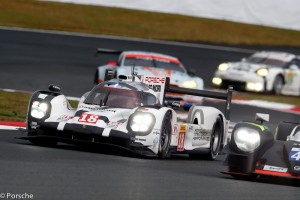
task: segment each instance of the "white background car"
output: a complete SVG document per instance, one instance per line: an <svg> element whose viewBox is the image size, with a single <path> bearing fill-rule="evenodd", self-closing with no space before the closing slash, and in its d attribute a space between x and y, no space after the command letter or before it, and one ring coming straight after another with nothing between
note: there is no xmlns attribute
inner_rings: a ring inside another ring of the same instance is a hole
<svg viewBox="0 0 300 200"><path fill-rule="evenodd" d="M204 88L203 79L199 77L197 77L194 73L187 70L178 58L168 55L164 54L145 51L120 51L97 48L97 53L115 54L119 56L116 62L109 62L105 65L99 66L96 71L94 81L95 84L105 81L105 77L110 77L106 75L111 75L111 78L116 77L120 74L125 75L131 75L131 69L134 64L135 66L135 70L138 74L142 74L146 76L164 76L170 78L170 84L174 86L192 89L197 89L201 90ZM189 108L193 102L198 102L202 100L191 96L173 95L167 95L182 100L181 104Z"/></svg>
<svg viewBox="0 0 300 200"><path fill-rule="evenodd" d="M229 62L220 64L217 71L216 71L212 80L214 86L221 87L228 87L228 85L233 85L234 89L241 90L257 92L271 92L275 94L300 95L300 57L296 55L290 53L269 51L261 51L255 53L249 57L239 62Z"/></svg>

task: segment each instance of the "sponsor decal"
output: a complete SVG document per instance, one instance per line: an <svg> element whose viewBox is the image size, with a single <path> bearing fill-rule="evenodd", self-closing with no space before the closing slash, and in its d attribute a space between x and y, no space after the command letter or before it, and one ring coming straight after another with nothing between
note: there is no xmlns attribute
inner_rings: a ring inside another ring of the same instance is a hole
<svg viewBox="0 0 300 200"><path fill-rule="evenodd" d="M150 85L152 84L148 85L150 89L151 88L153 91L157 92L161 92L161 85Z"/></svg>
<svg viewBox="0 0 300 200"><path fill-rule="evenodd" d="M159 129L155 129L151 132L155 135L159 135L161 132L161 130Z"/></svg>
<svg viewBox="0 0 300 200"><path fill-rule="evenodd" d="M189 125L188 127L188 131L193 131L194 130L194 126L193 125Z"/></svg>
<svg viewBox="0 0 300 200"><path fill-rule="evenodd" d="M108 128L115 129L120 125L124 123L119 122L110 122L112 121L108 122L107 126L105 127Z"/></svg>
<svg viewBox="0 0 300 200"><path fill-rule="evenodd" d="M279 167L275 166L265 165L263 169L264 170L277 172L281 172L284 173L288 171L288 169L287 168Z"/></svg>
<svg viewBox="0 0 300 200"><path fill-rule="evenodd" d="M293 147L289 154L289 160L292 161L300 161L300 148L297 148Z"/></svg>
<svg viewBox="0 0 300 200"><path fill-rule="evenodd" d="M66 120L74 118L72 117L74 116L62 115L60 116L56 119L60 121L61 120Z"/></svg>
<svg viewBox="0 0 300 200"><path fill-rule="evenodd" d="M187 125L186 124L182 124L181 123L180 128L178 139L177 151L183 151L184 149L184 144L186 132Z"/></svg>
<svg viewBox="0 0 300 200"><path fill-rule="evenodd" d="M31 127L32 129L36 129L39 128L39 124L38 126L37 122L31 122Z"/></svg>
<svg viewBox="0 0 300 200"><path fill-rule="evenodd" d="M300 166L294 166L294 170L296 171L300 171Z"/></svg>
<svg viewBox="0 0 300 200"><path fill-rule="evenodd" d="M153 148L156 148L158 145L159 137L156 137L153 141Z"/></svg>
<svg viewBox="0 0 300 200"><path fill-rule="evenodd" d="M145 80L144 82L148 84L164 84L166 82L166 78L164 77L155 77L147 76L146 75Z"/></svg>
<svg viewBox="0 0 300 200"><path fill-rule="evenodd" d="M79 109L86 109L92 111L96 110L100 112L107 112L105 111L110 112L116 112L116 110L112 109L106 109L105 107L93 106L94 107L82 106L82 105L77 108Z"/></svg>
<svg viewBox="0 0 300 200"><path fill-rule="evenodd" d="M141 141L146 141L146 139L139 138L135 138L135 140L136 142Z"/></svg>
<svg viewBox="0 0 300 200"><path fill-rule="evenodd" d="M211 132L210 130L200 129L195 129L194 134L193 140L200 140L209 141L210 139L210 132Z"/></svg>
<svg viewBox="0 0 300 200"><path fill-rule="evenodd" d="M173 135L177 135L179 132L179 124L174 124L173 127Z"/></svg>
<svg viewBox="0 0 300 200"><path fill-rule="evenodd" d="M81 114L81 115L78 120L78 122L83 122L87 123L96 124L96 123L100 117L100 115L88 114L85 113Z"/></svg>

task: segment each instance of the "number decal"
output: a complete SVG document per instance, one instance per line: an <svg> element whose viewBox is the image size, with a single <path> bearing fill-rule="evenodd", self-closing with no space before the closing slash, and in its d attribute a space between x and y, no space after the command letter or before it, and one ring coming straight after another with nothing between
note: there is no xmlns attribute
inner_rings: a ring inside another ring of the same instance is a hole
<svg viewBox="0 0 300 200"><path fill-rule="evenodd" d="M184 149L184 144L186 132L186 124L181 124L180 127L179 135L178 136L178 140L177 151L183 151Z"/></svg>
<svg viewBox="0 0 300 200"><path fill-rule="evenodd" d="M291 152L289 154L289 160L292 161L300 161L300 148L292 148Z"/></svg>
<svg viewBox="0 0 300 200"><path fill-rule="evenodd" d="M95 124L98 120L100 117L100 115L88 114L83 113L78 120L79 122L83 122Z"/></svg>

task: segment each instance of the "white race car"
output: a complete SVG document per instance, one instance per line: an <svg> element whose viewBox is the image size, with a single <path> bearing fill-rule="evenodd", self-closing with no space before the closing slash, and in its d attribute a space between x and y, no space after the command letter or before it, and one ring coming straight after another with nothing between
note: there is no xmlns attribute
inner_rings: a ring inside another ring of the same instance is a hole
<svg viewBox="0 0 300 200"><path fill-rule="evenodd" d="M65 96L60 93L60 88L53 85L49 86L49 91L38 91L33 94L29 103L27 118L27 136L20 139L26 139L35 144L44 145L54 145L58 142L73 143L106 144L119 146L143 155L151 156L156 155L162 157L166 157L173 153L186 153L199 156L200 150L207 149L207 157L214 160L227 142L227 133L229 122L229 112L231 100L232 89L225 93L185 89L168 86L168 78L164 77L125 75L120 75L118 79L113 79L109 81L105 81L97 85L89 92L83 95L76 109L71 108ZM170 107L163 106L165 91L181 93L187 93L191 95L201 95L213 98L220 98L226 100L226 112L225 116L220 110L212 107L198 106L194 105L190 108L187 121L183 122L178 121L176 112L174 110L176 106L176 102ZM156 87L156 91L151 90Z"/></svg>
<svg viewBox="0 0 300 200"><path fill-rule="evenodd" d="M212 80L214 85L220 87L228 87L228 85L233 85L235 89L248 91L259 92L271 92L275 94L300 95L300 56L295 55L290 53L269 51L262 51L255 53L246 59L244 59L240 62L232 62L224 63L220 64Z"/></svg>
<svg viewBox="0 0 300 200"><path fill-rule="evenodd" d="M142 74L148 76L161 76L170 77L170 84L174 86L193 89L197 89L202 90L204 86L202 78L198 77L192 72L188 71L180 61L178 58L168 55L159 53L140 51L120 51L97 48L97 53L115 54L119 56L116 62L109 62L105 65L99 66L96 71L94 79L94 83L97 84L115 77L120 74L125 75L131 75L131 67L135 64L135 70L138 74ZM181 103L184 107L188 108L195 102L199 102L203 99L189 96L185 96L174 94L167 94L167 97L173 98L182 100Z"/></svg>

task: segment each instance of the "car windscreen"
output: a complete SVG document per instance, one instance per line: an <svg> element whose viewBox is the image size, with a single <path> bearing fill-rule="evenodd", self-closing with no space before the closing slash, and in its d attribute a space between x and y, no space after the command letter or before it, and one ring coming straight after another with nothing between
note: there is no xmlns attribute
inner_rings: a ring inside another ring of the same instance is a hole
<svg viewBox="0 0 300 200"><path fill-rule="evenodd" d="M247 62L253 63L257 63L261 64L270 65L276 67L282 68L286 66L288 63L288 62L281 60L272 58L264 57L252 56L247 59Z"/></svg>
<svg viewBox="0 0 300 200"><path fill-rule="evenodd" d="M159 68L177 71L184 72L185 72L184 68L178 60L172 59L165 59L161 57L147 56L126 56L125 60L124 61L124 66L134 66L132 65L139 66L144 66L148 67Z"/></svg>
<svg viewBox="0 0 300 200"><path fill-rule="evenodd" d="M89 104L105 106L120 108L126 108L130 109L143 105L154 105L156 102L156 98L153 94L141 92L139 91L126 89L116 88L105 87L101 86L96 86L90 93L87 97L84 103Z"/></svg>

